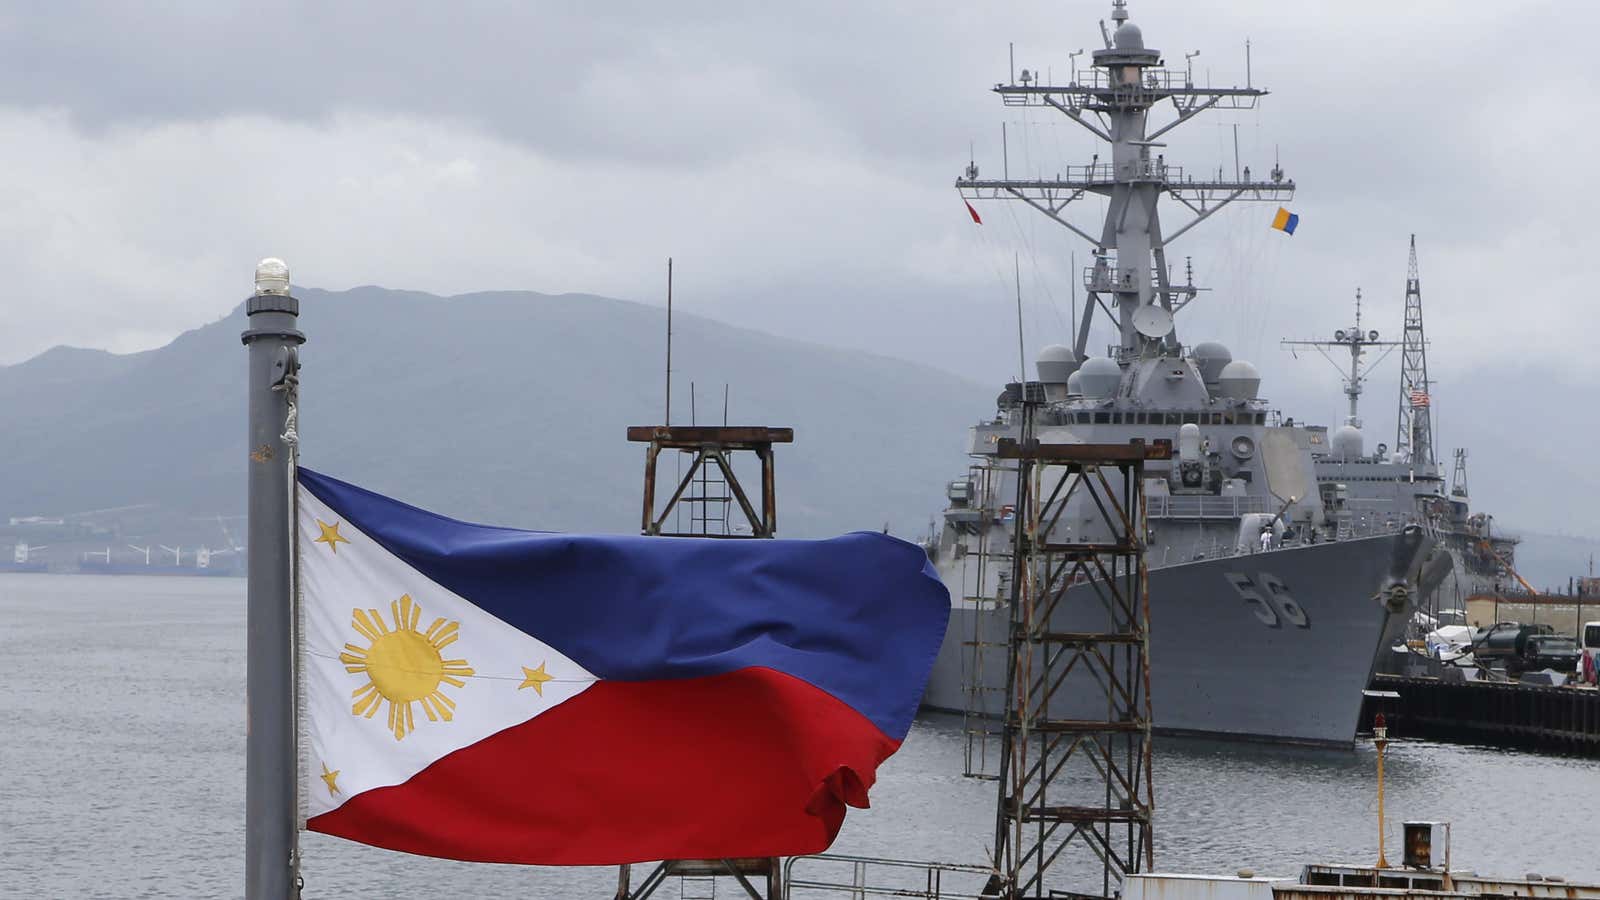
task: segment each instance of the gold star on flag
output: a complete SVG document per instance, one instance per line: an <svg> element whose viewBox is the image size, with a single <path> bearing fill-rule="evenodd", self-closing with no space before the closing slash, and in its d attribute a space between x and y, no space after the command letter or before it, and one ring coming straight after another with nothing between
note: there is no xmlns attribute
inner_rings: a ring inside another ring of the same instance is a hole
<svg viewBox="0 0 1600 900"><path fill-rule="evenodd" d="M519 690L531 687L542 697L542 689L544 684L555 678L545 672L545 663L541 662L537 668L522 667L525 674L525 681L519 686Z"/></svg>
<svg viewBox="0 0 1600 900"><path fill-rule="evenodd" d="M320 776L327 786L330 796L342 793L335 782L341 770L329 770L325 762L322 765L323 772Z"/></svg>
<svg viewBox="0 0 1600 900"><path fill-rule="evenodd" d="M340 522L329 524L317 519L317 523L322 534L313 542L327 543L335 554L337 553L337 543L349 543L348 539L344 538L339 532Z"/></svg>

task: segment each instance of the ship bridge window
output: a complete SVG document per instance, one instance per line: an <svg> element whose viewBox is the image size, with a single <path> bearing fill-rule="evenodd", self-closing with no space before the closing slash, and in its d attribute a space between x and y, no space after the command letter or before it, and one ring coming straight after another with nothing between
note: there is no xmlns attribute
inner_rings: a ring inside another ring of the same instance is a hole
<svg viewBox="0 0 1600 900"><path fill-rule="evenodd" d="M1148 424L1148 414L1143 412L1135 414L1135 423L1141 425Z"/></svg>
<svg viewBox="0 0 1600 900"><path fill-rule="evenodd" d="M1094 414L1094 424L1109 424L1110 418L1110 414L1105 412L1098 412Z"/></svg>
<svg viewBox="0 0 1600 900"><path fill-rule="evenodd" d="M1183 413L1181 417L1181 424L1198 424L1199 417L1197 413L1191 412Z"/></svg>

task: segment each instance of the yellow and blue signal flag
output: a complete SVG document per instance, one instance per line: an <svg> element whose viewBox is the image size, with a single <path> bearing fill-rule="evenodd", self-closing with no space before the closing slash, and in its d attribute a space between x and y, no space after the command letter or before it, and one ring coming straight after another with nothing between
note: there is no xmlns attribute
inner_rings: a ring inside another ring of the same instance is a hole
<svg viewBox="0 0 1600 900"><path fill-rule="evenodd" d="M1297 228L1299 216L1290 212L1286 208L1279 207L1270 227L1292 235Z"/></svg>

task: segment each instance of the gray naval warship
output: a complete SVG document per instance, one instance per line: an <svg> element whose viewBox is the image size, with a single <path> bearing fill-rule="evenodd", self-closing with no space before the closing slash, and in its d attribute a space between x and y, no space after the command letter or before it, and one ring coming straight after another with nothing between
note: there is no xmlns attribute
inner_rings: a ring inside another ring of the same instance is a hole
<svg viewBox="0 0 1600 900"><path fill-rule="evenodd" d="M995 454L1000 439L1019 437L1027 415L1040 442L1172 442L1172 461L1146 466L1150 687L1157 731L1348 745L1355 736L1361 701L1379 649L1400 636L1414 604L1420 566L1432 543L1413 516L1367 517L1350 524L1325 502L1317 467L1326 431L1299 425L1268 407L1257 368L1216 342L1181 343L1173 319L1199 296L1201 288L1172 280L1165 253L1175 240L1234 200L1286 200L1296 187L1275 164L1267 178L1187 173L1164 159L1162 135L1208 109L1251 109L1266 92L1256 87L1198 87L1184 71L1169 70L1117 0L1088 70L1073 70L1067 85L1045 84L1027 69L993 88L1007 105L1050 107L1089 130L1111 148L1086 165L1071 165L1050 179L985 179L971 163L955 185L966 201L1021 200L1089 243L1093 263L1081 272L1088 295L1070 345L1048 345L1036 357L1037 380L1006 385L993 416L970 429L968 473L947 485L948 508L926 547L952 595L952 616L923 704L930 708L992 719L1003 705L1016 476L1012 465ZM1051 630L1092 632L1097 612L1092 583L1070 587ZM1106 199L1106 216L1097 235L1068 218L1069 205L1086 196ZM1097 309L1112 321L1118 338L1102 355L1089 355L1088 341ZM1088 540L1096 515L1069 507L1059 521ZM1160 212L1172 207L1187 221L1168 231ZM1104 706L1105 698L1085 694L1064 702Z"/></svg>
<svg viewBox="0 0 1600 900"><path fill-rule="evenodd" d="M1428 670L1423 636L1436 625L1462 621L1466 599L1476 594L1498 593L1513 575L1517 537L1497 530L1492 515L1471 510L1466 473L1467 449L1457 448L1448 485L1435 449L1432 390L1428 374L1420 276L1414 234L1411 239L1401 340L1383 340L1379 331L1363 328L1361 291L1356 291L1353 323L1333 331L1330 340L1283 340L1285 349L1313 349L1339 368L1349 412L1331 435L1313 435L1314 461L1323 504L1340 534L1405 522L1420 523L1435 543L1420 567L1415 607L1402 642L1379 656L1378 670L1398 674ZM1359 403L1370 371L1397 349L1400 354L1400 377L1394 446L1381 442L1368 448ZM1366 356L1382 352L1369 362Z"/></svg>

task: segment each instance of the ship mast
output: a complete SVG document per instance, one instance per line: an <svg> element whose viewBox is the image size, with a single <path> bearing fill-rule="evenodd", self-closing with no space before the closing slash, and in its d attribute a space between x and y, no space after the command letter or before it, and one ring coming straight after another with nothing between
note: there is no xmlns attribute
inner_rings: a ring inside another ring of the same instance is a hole
<svg viewBox="0 0 1600 900"><path fill-rule="evenodd" d="M1291 350L1300 347L1314 348L1340 371L1348 401L1348 415L1344 424L1360 428L1362 424L1358 412L1358 403L1368 372L1390 354L1401 343L1393 341L1381 341L1378 330L1363 331L1361 321L1362 292L1358 287L1355 294L1355 321L1352 327L1336 330L1331 340L1283 340L1280 345ZM1366 366L1360 363L1368 349L1385 348L1383 354ZM1330 351L1341 350L1347 351L1349 359L1347 373Z"/></svg>
<svg viewBox="0 0 1600 900"><path fill-rule="evenodd" d="M1401 459L1409 459L1414 466L1430 467L1436 464L1433 448L1433 433L1430 411L1431 398L1427 367L1420 284L1414 234L1411 238L1405 301L1403 344L1396 449Z"/></svg>
<svg viewBox="0 0 1600 900"><path fill-rule="evenodd" d="M1091 69L1083 72L1073 68L1067 85L1044 85L1030 69L993 89L1007 106L1051 107L1110 145L1109 162L1098 153L1088 165L1070 165L1052 178L983 180L974 164L955 182L960 194L969 201L1000 199L1023 201L1092 245L1095 262L1081 273L1088 293L1073 350L1083 359L1095 308L1102 308L1118 322L1119 342L1114 351L1119 362L1179 350L1171 317L1202 290L1191 283L1171 283L1165 253L1172 242L1234 200L1284 200L1293 195L1294 185L1275 164L1267 180L1253 179L1247 166L1231 181L1220 173L1197 176L1166 162L1160 137L1206 110L1251 110L1268 91L1250 86L1219 88L1195 86L1187 70L1168 70L1159 52L1145 47L1141 29L1129 21L1125 0L1113 0L1114 33L1101 26L1105 47L1094 51ZM1107 214L1098 235L1069 221L1065 209L1090 193L1108 198ZM1187 221L1169 233L1164 231L1156 206L1164 194L1188 210ZM1174 116L1161 124L1152 123L1150 114L1169 100Z"/></svg>

